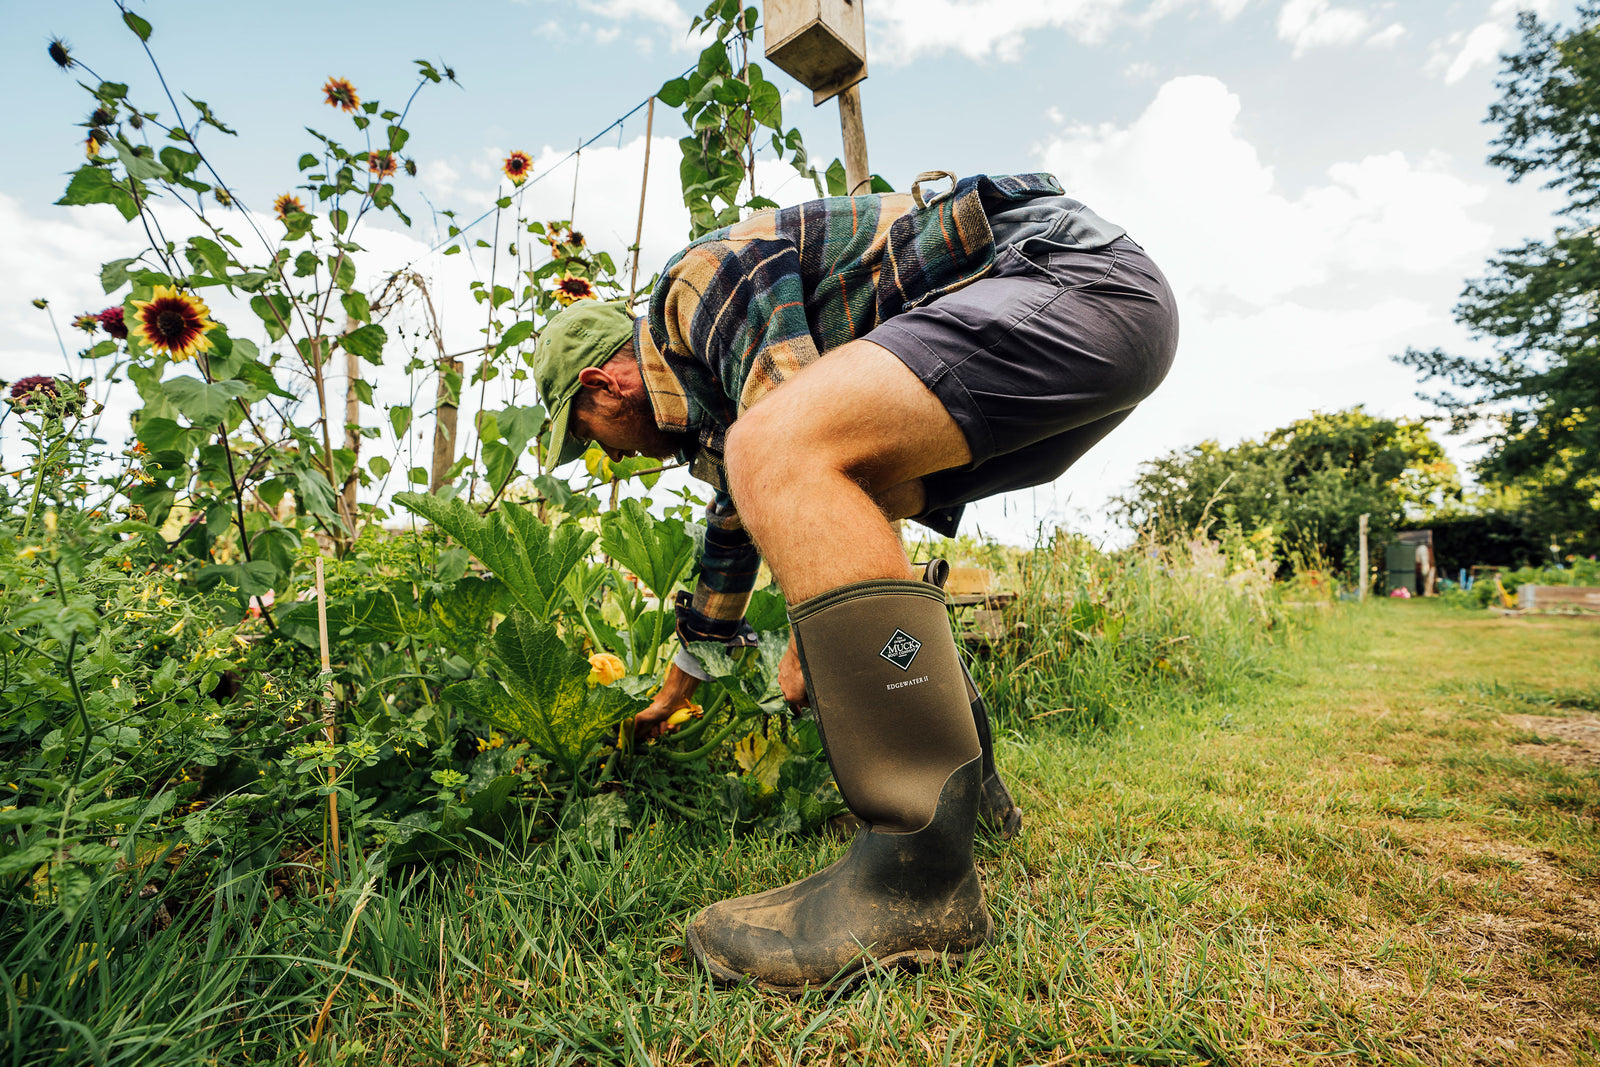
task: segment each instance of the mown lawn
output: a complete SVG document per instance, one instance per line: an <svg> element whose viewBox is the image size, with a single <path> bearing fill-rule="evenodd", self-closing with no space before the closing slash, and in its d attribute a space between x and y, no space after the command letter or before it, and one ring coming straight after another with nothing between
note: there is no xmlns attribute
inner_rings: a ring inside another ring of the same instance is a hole
<svg viewBox="0 0 1600 1067"><path fill-rule="evenodd" d="M680 933L688 915L721 895L767 887L817 868L842 847L837 841L736 839L662 819L609 852L570 842L475 867L407 893L375 893L351 928L351 975L332 1000L312 1060L349 1063L1279 1063L1334 1062L1559 1064L1600 1062L1600 861L1595 831L1600 808L1600 620L1498 618L1421 603L1383 603L1339 613L1275 654L1272 678L1195 709L1129 708L1119 726L1091 737L1036 733L1003 741L1004 761L1028 811L1022 839L980 850L998 936L983 959L958 972L874 978L847 995L798 1000L714 988L684 961ZM315 1017L290 1044L305 1050ZM387 975L393 987L362 980L361 972Z"/></svg>

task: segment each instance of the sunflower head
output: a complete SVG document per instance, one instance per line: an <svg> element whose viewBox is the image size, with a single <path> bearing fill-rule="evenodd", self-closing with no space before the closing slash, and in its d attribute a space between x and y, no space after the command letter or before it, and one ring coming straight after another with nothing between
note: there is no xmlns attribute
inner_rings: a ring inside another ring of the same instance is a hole
<svg viewBox="0 0 1600 1067"><path fill-rule="evenodd" d="M150 301L133 301L136 311L137 329L140 340L178 362L212 348L212 343L206 335L217 325L209 319L209 310L203 301L174 287L157 286Z"/></svg>
<svg viewBox="0 0 1600 1067"><path fill-rule="evenodd" d="M34 375L22 378L12 384L9 396L10 405L17 411L34 409L50 414L70 414L82 409L82 389L70 381L45 375Z"/></svg>
<svg viewBox="0 0 1600 1067"><path fill-rule="evenodd" d="M106 308L97 316L98 323L109 335L118 340L125 340L128 336L128 330L124 316L124 308L119 305Z"/></svg>
<svg viewBox="0 0 1600 1067"><path fill-rule="evenodd" d="M354 112L360 104L360 100L353 86L347 79L330 77L323 87L326 103L331 106L337 107L347 112Z"/></svg>
<svg viewBox="0 0 1600 1067"><path fill-rule="evenodd" d="M577 275L567 274L557 279L554 293L555 299L564 306L569 306L579 300L598 298L593 285L589 279Z"/></svg>
<svg viewBox="0 0 1600 1067"><path fill-rule="evenodd" d="M70 55L70 46L62 38L54 37L50 41L47 50L52 61L56 63L59 68L66 69L74 65L74 61Z"/></svg>
<svg viewBox="0 0 1600 1067"><path fill-rule="evenodd" d="M404 162L404 169L408 176L415 177L418 172L418 168L414 159L408 158Z"/></svg>
<svg viewBox="0 0 1600 1067"><path fill-rule="evenodd" d="M374 151L368 153L368 162L369 170L381 180L396 174L398 163L392 152L384 151Z"/></svg>
<svg viewBox="0 0 1600 1067"><path fill-rule="evenodd" d="M515 185L519 186L526 180L532 169L532 161L527 152L516 150L510 153L503 163L503 171L508 179Z"/></svg>
<svg viewBox="0 0 1600 1067"><path fill-rule="evenodd" d="M89 123L94 126L105 126L111 124L115 119L115 113L102 106L97 108L90 114Z"/></svg>
<svg viewBox="0 0 1600 1067"><path fill-rule="evenodd" d="M285 193L274 200L274 209L278 218L283 220L290 214L304 212L304 206L298 197Z"/></svg>
<svg viewBox="0 0 1600 1067"><path fill-rule="evenodd" d="M73 326L86 332L92 334L97 331L99 324L98 317L91 313L86 312L78 315L73 319Z"/></svg>
<svg viewBox="0 0 1600 1067"><path fill-rule="evenodd" d="M102 146L106 143L103 133L98 130L91 130L85 141L86 156L92 159L98 157Z"/></svg>

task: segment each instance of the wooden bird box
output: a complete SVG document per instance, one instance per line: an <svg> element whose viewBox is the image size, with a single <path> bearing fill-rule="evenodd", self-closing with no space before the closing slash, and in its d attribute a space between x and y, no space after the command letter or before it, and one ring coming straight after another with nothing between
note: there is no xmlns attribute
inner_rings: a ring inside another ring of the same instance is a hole
<svg viewBox="0 0 1600 1067"><path fill-rule="evenodd" d="M814 104L819 105L867 77L863 0L766 0L763 21L766 58L814 92Z"/></svg>

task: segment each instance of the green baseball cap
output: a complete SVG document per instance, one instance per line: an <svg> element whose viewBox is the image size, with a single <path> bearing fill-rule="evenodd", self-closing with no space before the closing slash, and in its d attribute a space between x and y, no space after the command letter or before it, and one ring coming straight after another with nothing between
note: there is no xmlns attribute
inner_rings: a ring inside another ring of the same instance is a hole
<svg viewBox="0 0 1600 1067"><path fill-rule="evenodd" d="M580 388L579 375L583 369L602 365L633 339L634 317L623 303L587 299L575 302L551 318L540 333L534 349L533 365L536 382L552 420L552 441L557 443L558 453L553 467L578 459L587 450L588 442L570 439L568 429L573 400Z"/></svg>

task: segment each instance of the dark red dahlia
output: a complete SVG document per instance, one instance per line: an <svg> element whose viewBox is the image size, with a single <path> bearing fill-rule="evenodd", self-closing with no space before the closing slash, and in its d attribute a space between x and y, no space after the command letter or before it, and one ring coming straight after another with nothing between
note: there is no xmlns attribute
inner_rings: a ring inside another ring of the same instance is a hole
<svg viewBox="0 0 1600 1067"><path fill-rule="evenodd" d="M105 308L98 316L98 321L100 325L109 335L118 340L125 340L128 336L128 329L124 320L124 309L121 305Z"/></svg>

